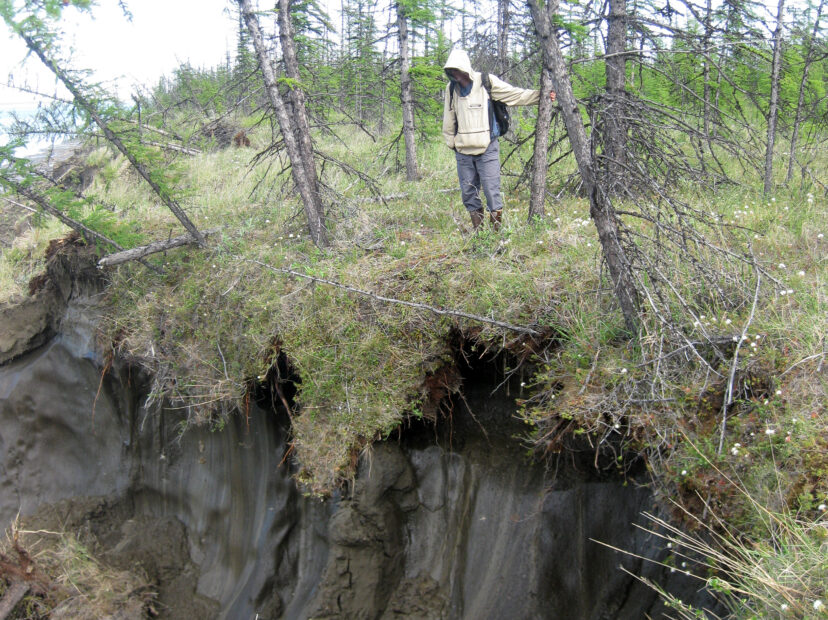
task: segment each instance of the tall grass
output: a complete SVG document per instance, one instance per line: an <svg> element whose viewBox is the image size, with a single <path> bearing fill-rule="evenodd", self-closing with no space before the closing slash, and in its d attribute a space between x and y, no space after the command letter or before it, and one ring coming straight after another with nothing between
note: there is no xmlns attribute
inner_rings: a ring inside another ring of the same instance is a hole
<svg viewBox="0 0 828 620"><path fill-rule="evenodd" d="M727 618L738 620L773 618L828 618L828 507L820 505L816 518L797 514L788 509L773 511L754 499L739 485L731 481L734 491L747 497L753 511L753 522L761 531L756 530L749 536L724 521L708 506L704 517L683 511L695 527L690 529L645 512L652 525L647 531L660 540L670 552L664 564L674 569L678 567L704 584L728 610ZM647 581L648 585L660 592L669 606L686 619L710 618L713 614L690 606L655 583Z"/></svg>

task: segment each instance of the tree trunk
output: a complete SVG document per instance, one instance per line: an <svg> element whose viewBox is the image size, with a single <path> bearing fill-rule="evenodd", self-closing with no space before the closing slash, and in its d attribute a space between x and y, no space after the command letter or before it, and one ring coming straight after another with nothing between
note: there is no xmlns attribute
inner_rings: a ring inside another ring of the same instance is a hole
<svg viewBox="0 0 828 620"><path fill-rule="evenodd" d="M497 46L498 74L502 75L508 70L508 46L510 18L510 0L498 0L497 5Z"/></svg>
<svg viewBox="0 0 828 620"><path fill-rule="evenodd" d="M610 0L607 36L607 57L605 62L607 101L604 111L606 172L607 176L606 190L612 195L617 194L616 188L622 186L625 180L626 146L625 98L626 92L626 47L627 21L626 0Z"/></svg>
<svg viewBox="0 0 828 620"><path fill-rule="evenodd" d="M3 596L0 600L0 620L6 620L20 602L30 590L30 585L24 581L12 578L10 585Z"/></svg>
<svg viewBox="0 0 828 620"><path fill-rule="evenodd" d="M297 140L303 165L312 194L316 211L321 216L324 212L319 192L313 147L305 102L305 94L300 86L301 80L294 42L294 32L290 18L289 5L289 0L279 0L278 18L280 33L280 43L287 77L294 81L288 92Z"/></svg>
<svg viewBox="0 0 828 620"><path fill-rule="evenodd" d="M302 199L311 238L318 247L326 247L328 243L322 220L322 208L318 192L313 191L316 186L315 167L308 171L305 167L301 148L294 133L294 125L278 90L276 77L265 47L264 40L253 8L250 0L237 0L249 31L254 45L270 102L277 117L291 164L292 176ZM313 174L313 184L309 179L309 174Z"/></svg>
<svg viewBox="0 0 828 620"><path fill-rule="evenodd" d="M768 195L773 189L773 154L778 114L779 87L781 68L783 20L785 0L779 0L776 21L776 27L774 35L771 77L771 89L768 116L768 129L764 176L764 194Z"/></svg>
<svg viewBox="0 0 828 620"><path fill-rule="evenodd" d="M824 4L824 0L820 0L817 10L816 17L812 33L808 38L806 44L806 52L803 65L802 76L799 88L798 101L792 131L789 153L789 160L785 183L789 184L792 180L795 161L795 156L800 127L802 119L805 95L810 67L813 61L814 45L814 41L819 34L821 16Z"/></svg>
<svg viewBox="0 0 828 620"><path fill-rule="evenodd" d="M710 52L709 48L712 35L712 0L707 0L705 19L705 32L702 43L703 73L703 130L705 139L710 146L711 100L710 75Z"/></svg>
<svg viewBox="0 0 828 620"><path fill-rule="evenodd" d="M595 224L613 285L614 292L622 311L627 329L632 334L636 334L638 329L637 294L629 262L621 245L617 217L602 188L596 184L593 163L584 125L572 87L565 62L552 23L558 10L559 0L552 0L542 7L539 0L528 0L535 27L538 33L547 68L551 73L564 121L583 184L590 201L590 214Z"/></svg>
<svg viewBox="0 0 828 620"><path fill-rule="evenodd" d="M549 133L553 108L553 104L549 98L548 94L552 89L552 78L547 68L549 64L545 59L541 71L540 90L541 94L538 105L538 117L536 127L530 189L529 220L544 217L545 213L546 177L548 160L547 155Z"/></svg>
<svg viewBox="0 0 828 620"><path fill-rule="evenodd" d="M410 66L407 17L403 5L398 2L397 7L398 40L401 63L401 98L403 118L403 131L405 147L406 176L408 181L416 181L419 177L416 155L414 116L414 106L410 73Z"/></svg>
<svg viewBox="0 0 828 620"><path fill-rule="evenodd" d="M381 135L385 132L385 120L386 90L386 86L385 73L388 59L387 48L388 42L386 37L385 46L386 46L383 50L380 79L380 87L379 116L377 132Z"/></svg>

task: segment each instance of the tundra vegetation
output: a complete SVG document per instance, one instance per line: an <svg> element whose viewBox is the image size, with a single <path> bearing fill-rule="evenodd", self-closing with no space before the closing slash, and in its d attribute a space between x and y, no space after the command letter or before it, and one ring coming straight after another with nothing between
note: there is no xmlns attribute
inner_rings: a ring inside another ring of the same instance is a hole
<svg viewBox="0 0 828 620"><path fill-rule="evenodd" d="M103 256L184 234L192 245L105 268L110 283L99 342L108 355L145 367L154 379L148 405L165 403L185 410L187 422L221 428L230 415L249 415L251 398L266 391L290 415L297 479L309 493L326 494L353 475L357 455L415 418L446 419L462 401L455 365L462 356L499 360L505 376L520 376L519 406L528 458L549 459L577 445L616 455L619 472L642 460L674 521L653 517L655 530L675 551L668 561L720 594L736 617L821 617L828 592L828 412L826 408L826 316L828 73L823 1L771 6L745 2L540 3L481 2L468 5L406 0L390 5L344 0L338 25L315 2L233 3L239 25L237 52L215 69L184 66L120 103L74 68L59 43L62 11L95 9L86 1L0 2L0 15L72 94L8 129L15 140L0 150L4 209L20 208L29 228L2 249L3 300L26 294L29 279L43 267L44 245L72 229ZM471 233L458 199L453 154L440 143L444 62L452 42L469 50L477 68L497 73L516 86L553 85L561 105L513 110L514 127L502 141L506 213L502 230ZM59 178L14 155L18 144L42 132L83 141L85 160ZM682 617L702 613L667 597ZM77 170L95 170L90 183L80 183Z"/></svg>

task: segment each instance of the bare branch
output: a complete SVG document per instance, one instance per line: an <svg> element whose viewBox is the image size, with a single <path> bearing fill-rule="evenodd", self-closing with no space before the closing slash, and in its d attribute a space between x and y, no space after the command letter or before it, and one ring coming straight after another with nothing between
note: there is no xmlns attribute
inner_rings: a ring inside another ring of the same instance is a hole
<svg viewBox="0 0 828 620"><path fill-rule="evenodd" d="M305 279L317 283L324 284L386 303L395 304L428 311L441 316L454 316L488 324L508 330L531 335L541 335L538 331L529 327L519 326L478 315L461 311L442 308L420 303L407 301L383 296L365 290L359 289L337 282L309 275L289 269L276 267L254 259L249 259L236 255L237 260L258 265L271 271Z"/></svg>

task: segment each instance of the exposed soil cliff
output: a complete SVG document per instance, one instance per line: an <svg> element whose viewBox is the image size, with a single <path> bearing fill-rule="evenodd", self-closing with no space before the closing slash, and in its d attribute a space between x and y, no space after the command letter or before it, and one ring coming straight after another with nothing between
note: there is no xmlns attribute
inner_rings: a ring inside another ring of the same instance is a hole
<svg viewBox="0 0 828 620"><path fill-rule="evenodd" d="M704 598L694 583L595 543L596 539L650 558L665 553L650 536L631 525L653 503L648 490L612 468L603 473L594 468L592 451L565 453L551 469L527 460L514 419L514 402L494 364L463 367L463 397L450 416L436 425L420 422L362 453L354 484L326 502L304 496L295 486L290 467L287 416L254 404L219 431L194 427L182 433L183 412L146 405L145 376L125 364L105 368L94 346L95 303L101 283L88 266L59 270L65 258L54 258L53 276L27 304L3 310L4 362L0 369L0 522L7 524L20 512L30 527L67 528L82 535L101 558L114 567L140 568L158 588L161 617L286 618L623 618L660 617L663 607L654 593L618 568L619 564L682 592L687 602ZM64 254L79 257L83 251L69 246Z"/></svg>

